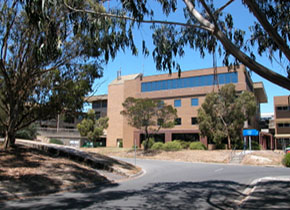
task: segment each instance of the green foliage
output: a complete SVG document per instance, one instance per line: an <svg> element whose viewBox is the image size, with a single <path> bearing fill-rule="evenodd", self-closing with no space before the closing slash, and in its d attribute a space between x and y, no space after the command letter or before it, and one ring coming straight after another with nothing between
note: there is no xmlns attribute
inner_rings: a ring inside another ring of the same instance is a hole
<svg viewBox="0 0 290 210"><path fill-rule="evenodd" d="M206 150L206 148L204 144L200 142L192 142L189 147L191 151L192 150Z"/></svg>
<svg viewBox="0 0 290 210"><path fill-rule="evenodd" d="M16 138L26 139L33 140L35 139L37 135L37 131L36 126L35 124L32 124L27 127L16 132Z"/></svg>
<svg viewBox="0 0 290 210"><path fill-rule="evenodd" d="M163 150L164 148L164 143L160 142L156 142L152 145L151 149L154 150Z"/></svg>
<svg viewBox="0 0 290 210"><path fill-rule="evenodd" d="M142 144L144 148L147 147L149 149L153 146L155 142L154 138L150 138L148 139L143 141Z"/></svg>
<svg viewBox="0 0 290 210"><path fill-rule="evenodd" d="M180 140L173 140L179 142L181 145L182 149L188 149L190 145L191 142L184 141Z"/></svg>
<svg viewBox="0 0 290 210"><path fill-rule="evenodd" d="M49 141L49 143L63 145L64 143L60 140L55 138L51 138Z"/></svg>
<svg viewBox="0 0 290 210"><path fill-rule="evenodd" d="M122 139L119 143L119 148L123 148L123 141Z"/></svg>
<svg viewBox="0 0 290 210"><path fill-rule="evenodd" d="M128 124L135 128L143 130L145 133L145 139L149 139L149 129L152 133L156 133L162 128L170 128L174 127L174 120L177 116L177 111L171 105L167 105L158 100L128 97L122 105L123 105L124 110L120 113L127 118ZM144 149L145 151L150 148L145 143Z"/></svg>
<svg viewBox="0 0 290 210"><path fill-rule="evenodd" d="M227 84L222 87L218 93L213 92L209 94L207 94L204 102L201 107L198 111L198 118L199 128L203 136L207 136L208 138L213 140L217 145L221 144L222 140L226 138L228 139L228 148L231 148L231 144L237 144L240 140L240 132L244 125L244 121L251 119L256 112L257 107L255 98L252 92L245 91L238 95L235 90L235 86L232 84Z"/></svg>
<svg viewBox="0 0 290 210"><path fill-rule="evenodd" d="M55 117L64 110L78 111L83 108L83 98L92 91L95 80L103 76L103 69L101 65L115 57L120 49L130 48L135 56L137 51L133 41L132 31L128 28L125 20L112 20L111 18L87 13L73 11L64 2L80 10L87 9L107 13L101 2L94 0L61 1L51 0L36 1L29 0L27 1L0 1L0 44L1 48L0 61L0 110L8 115L5 120L0 119L0 125L8 135L7 147L15 142L15 133L37 120L47 120Z"/></svg>
<svg viewBox="0 0 290 210"><path fill-rule="evenodd" d="M87 118L82 120L78 125L77 123L77 127L79 131L81 136L85 136L87 137L89 141L94 141L99 138L103 135L103 131L108 127L108 117L100 118L97 121L95 118L95 114L94 110L89 110L88 112L88 116Z"/></svg>
<svg viewBox="0 0 290 210"><path fill-rule="evenodd" d="M217 144L216 147L216 149L221 149L222 150L226 149L226 144Z"/></svg>
<svg viewBox="0 0 290 210"><path fill-rule="evenodd" d="M287 153L284 157L282 162L284 166L289 167L290 167L290 153Z"/></svg>
<svg viewBox="0 0 290 210"><path fill-rule="evenodd" d="M254 141L252 141L251 144L251 149L254 150L261 150L261 146L258 142Z"/></svg>
<svg viewBox="0 0 290 210"><path fill-rule="evenodd" d="M166 142L163 147L164 150L167 151L177 151L182 149L182 147L180 143L181 142L176 141L172 141L170 142Z"/></svg>

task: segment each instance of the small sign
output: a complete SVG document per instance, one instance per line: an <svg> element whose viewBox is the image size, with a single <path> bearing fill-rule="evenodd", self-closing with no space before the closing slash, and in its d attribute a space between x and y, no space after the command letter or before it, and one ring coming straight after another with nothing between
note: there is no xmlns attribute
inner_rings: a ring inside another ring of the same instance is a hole
<svg viewBox="0 0 290 210"><path fill-rule="evenodd" d="M243 136L258 136L259 135L259 131L255 129L246 129L244 130L243 131Z"/></svg>

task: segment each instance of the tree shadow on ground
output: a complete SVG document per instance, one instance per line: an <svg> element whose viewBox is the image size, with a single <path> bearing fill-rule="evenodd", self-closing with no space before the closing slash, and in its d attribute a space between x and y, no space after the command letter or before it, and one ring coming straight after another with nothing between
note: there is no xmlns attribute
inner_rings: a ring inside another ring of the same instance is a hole
<svg viewBox="0 0 290 210"><path fill-rule="evenodd" d="M228 181L206 181L204 182L178 182L158 183L150 185L143 189L139 190L130 190L118 191L112 188L110 191L106 191L100 192L99 189L88 191L83 191L74 195L66 196L60 196L53 198L48 198L55 201L52 203L46 202L45 199L21 201L22 206L23 205L34 202L34 206L30 206L30 209L36 209L40 210L49 209L80 209L90 207L94 209L196 209L200 208L205 209L234 209L238 207L235 200L240 200L246 196L241 193L247 186L236 182ZM0 208L10 209L13 206L1 205L0 203ZM17 209L15 205L13 209Z"/></svg>
<svg viewBox="0 0 290 210"><path fill-rule="evenodd" d="M28 160L31 150L30 152L27 148L20 146L16 146L6 151L2 150L0 150L0 157L4 157L5 155L5 159L3 158L1 158L1 167L2 167L16 168L20 166L22 167L26 167L35 168L39 166L40 165L38 161L37 163L37 160L34 161Z"/></svg>
<svg viewBox="0 0 290 210"><path fill-rule="evenodd" d="M290 182L288 181L275 181L277 180L273 181L261 182L257 184L254 192L250 194L250 197L241 205L241 209L272 209L276 207L276 208L283 209L290 209Z"/></svg>

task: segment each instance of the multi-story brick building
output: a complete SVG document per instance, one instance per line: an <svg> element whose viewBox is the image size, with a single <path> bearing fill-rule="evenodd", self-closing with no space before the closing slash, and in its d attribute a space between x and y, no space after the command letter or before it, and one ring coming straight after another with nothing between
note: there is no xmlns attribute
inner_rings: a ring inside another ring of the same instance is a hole
<svg viewBox="0 0 290 210"><path fill-rule="evenodd" d="M287 146L290 146L290 95L288 96L275 96L274 99L274 104L275 112L274 116L275 122L275 147L279 149L281 149Z"/></svg>
<svg viewBox="0 0 290 210"><path fill-rule="evenodd" d="M139 146L141 142L142 132L128 125L127 121L120 113L123 109L122 104L127 97L144 98L158 99L169 105L173 106L177 109L178 119L176 119L177 125L173 128L160 130L158 137L165 142L177 139L182 139L190 141L200 141L207 145L207 138L201 137L196 118L198 109L204 101L206 94L219 89L216 83L218 81L219 86L230 83L235 84L237 93L246 90L251 91L255 93L258 108L256 116L250 121L245 123L245 128L254 128L259 129L260 103L268 102L262 82L253 83L245 67L241 66L234 72L229 72L227 67L219 67L217 70L217 77L214 76L214 68L187 71L183 71L180 78L177 73L156 75L152 76L145 76L138 74L122 76L119 73L117 78L109 84L107 99L107 115L109 118L109 126L107 132L107 146L116 146L122 139L124 147L132 147L135 141Z"/></svg>

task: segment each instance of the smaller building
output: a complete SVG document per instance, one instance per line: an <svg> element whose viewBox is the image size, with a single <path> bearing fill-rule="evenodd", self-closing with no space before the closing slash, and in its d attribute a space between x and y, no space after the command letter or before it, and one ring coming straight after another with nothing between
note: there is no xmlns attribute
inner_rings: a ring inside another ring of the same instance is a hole
<svg viewBox="0 0 290 210"><path fill-rule="evenodd" d="M275 148L278 149L283 149L288 146L290 146L290 94L289 96L285 95L287 96L275 96L274 99L274 107L275 113L274 117L275 121Z"/></svg>

